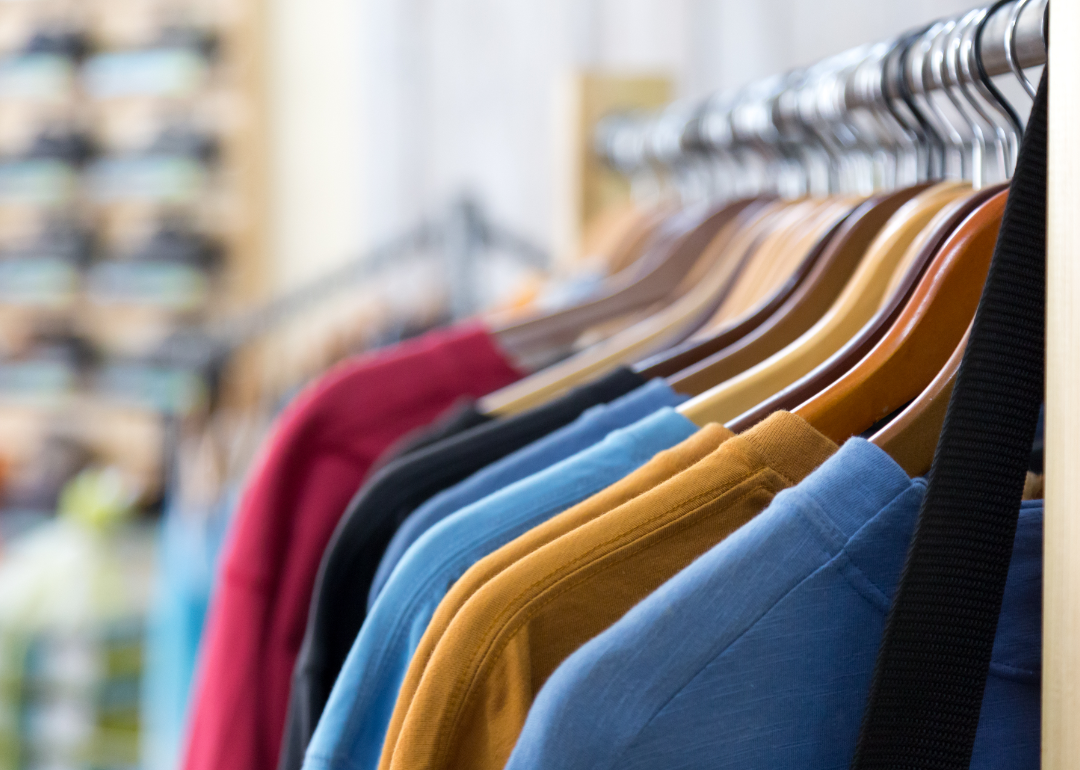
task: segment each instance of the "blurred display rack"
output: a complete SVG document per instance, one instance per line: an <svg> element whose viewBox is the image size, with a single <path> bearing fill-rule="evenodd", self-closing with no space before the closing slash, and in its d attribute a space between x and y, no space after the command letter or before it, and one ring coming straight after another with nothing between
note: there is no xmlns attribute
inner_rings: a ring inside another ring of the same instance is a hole
<svg viewBox="0 0 1080 770"><path fill-rule="evenodd" d="M205 407L206 391L201 372L154 361L152 353L175 330L256 302L263 289L267 199L261 3L256 0L0 0L0 490L0 511L49 507L65 475L88 459L118 466L129 474L149 505L161 491L164 437L171 424ZM57 453L74 459L54 462Z"/></svg>

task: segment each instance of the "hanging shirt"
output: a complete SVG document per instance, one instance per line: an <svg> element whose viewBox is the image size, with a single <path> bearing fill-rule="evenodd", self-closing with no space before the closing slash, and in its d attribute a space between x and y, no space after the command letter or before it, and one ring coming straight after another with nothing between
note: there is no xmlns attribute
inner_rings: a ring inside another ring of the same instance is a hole
<svg viewBox="0 0 1080 770"><path fill-rule="evenodd" d="M780 494L769 509L692 564L572 656L548 680L533 707L506 770L604 770L608 768L805 768L847 770L852 760L888 608L897 585L926 486L922 479L911 480L885 452L862 439L853 439L797 488ZM1040 500L1022 506L971 764L973 770L1039 768L1042 509Z"/></svg>
<svg viewBox="0 0 1080 770"><path fill-rule="evenodd" d="M290 679L301 640L319 560L343 511L375 459L400 435L437 417L462 395L479 396L512 382L520 376L483 329L469 325L438 332L341 364L308 388L283 412L263 453L250 472L226 545L205 633L184 762L186 770L266 770L277 763L289 694Z"/></svg>
<svg viewBox="0 0 1080 770"><path fill-rule="evenodd" d="M189 702L190 689L196 668L196 659L224 535L236 503L236 491L231 487L211 510L190 512L178 504L167 509L161 523L156 560L156 583L147 622L140 696L140 738L142 766L156 770L172 770L178 766Z"/></svg>
<svg viewBox="0 0 1080 770"><path fill-rule="evenodd" d="M435 494L463 480L485 466L570 423L589 407L613 400L643 385L646 381L627 368L620 368L600 379L580 387L540 407L478 427L400 458L381 470L354 496L322 558L302 645L293 678L285 740L280 769L297 770L334 683L366 616L366 602L374 572L397 527L421 504Z"/></svg>
<svg viewBox="0 0 1080 770"><path fill-rule="evenodd" d="M475 562L532 528L620 479L652 458L657 452L677 444L697 430L695 425L668 407L626 429L617 430L596 445L466 507L433 527L409 549L369 614L337 680L305 758L305 768L327 767L376 768L398 689L414 651L436 607L454 582ZM682 399L660 383L645 393L610 409L629 417L632 411ZM600 413L583 416L581 422L591 427L604 422Z"/></svg>
<svg viewBox="0 0 1080 770"><path fill-rule="evenodd" d="M471 429L493 421L494 417L479 411L475 400L470 398L462 398L431 423L409 432L389 446L372 466L370 473L373 474L392 462L415 452L419 451Z"/></svg>
<svg viewBox="0 0 1080 770"><path fill-rule="evenodd" d="M403 722L431 655L457 613L473 594L489 580L520 559L587 522L591 521L642 494L688 468L712 452L734 434L719 425L710 423L681 443L656 455L642 467L579 504L535 527L477 562L453 585L439 604L410 661L407 672L401 684L383 745L379 768L389 767L391 755Z"/></svg>
<svg viewBox="0 0 1080 770"><path fill-rule="evenodd" d="M835 445L800 418L782 411L742 434L726 441L713 453L679 475L601 517L578 528L515 563L480 588L458 613L432 655L393 749L391 767L396 769L501 768L510 754L536 692L553 670L575 649L619 619L625 612L696 558L766 507L777 492L799 482L836 450Z"/></svg>
<svg viewBox="0 0 1080 770"><path fill-rule="evenodd" d="M411 545L431 527L454 512L511 484L573 455L599 441L611 431L630 424L665 406L676 406L689 398L674 392L664 380L658 378L610 404L591 408L573 423L484 468L460 483L436 495L414 511L398 529L386 550L374 578L368 600L369 611L394 568Z"/></svg>

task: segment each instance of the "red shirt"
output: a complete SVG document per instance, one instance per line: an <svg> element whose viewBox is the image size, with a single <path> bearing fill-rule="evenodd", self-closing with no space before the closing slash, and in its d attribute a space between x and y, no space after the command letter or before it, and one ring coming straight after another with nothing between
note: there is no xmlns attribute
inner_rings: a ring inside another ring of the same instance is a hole
<svg viewBox="0 0 1080 770"><path fill-rule="evenodd" d="M283 412L246 483L225 549L204 634L183 766L187 770L272 770L277 764L295 659L302 641L318 565L335 526L377 457L402 434L430 422L462 396L480 397L521 377L498 349L489 333L473 324L440 331L343 363L306 388Z"/></svg>

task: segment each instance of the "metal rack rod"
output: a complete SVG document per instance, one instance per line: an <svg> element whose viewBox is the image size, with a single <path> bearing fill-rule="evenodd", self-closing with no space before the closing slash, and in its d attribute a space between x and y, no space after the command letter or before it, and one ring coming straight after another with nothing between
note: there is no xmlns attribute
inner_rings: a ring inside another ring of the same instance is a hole
<svg viewBox="0 0 1080 770"><path fill-rule="evenodd" d="M742 141L763 139L757 130L768 121L771 107L765 102L787 88L797 89L815 72L830 66L837 70L846 68L849 74L876 57L879 65L883 53L905 38L907 34L876 46L861 46L813 65L747 85L733 93L716 93L697 105L673 105L658 115L647 117L626 115L612 116L597 127L595 149L609 164L622 171L630 171L652 161L670 164L684 154L705 147L722 148ZM979 48L986 71L991 77L1012 72L1009 61L1010 41L1014 43L1015 61L1023 69L1046 63L1045 27L1047 0L1016 0L999 7L986 22ZM842 108L849 111L874 106L877 95L854 77L847 77L843 85ZM926 84L917 81L910 84L913 93L922 94L940 87L938 82ZM708 126L694 138L691 128L693 115L701 116ZM787 102L782 109L799 112L796 99ZM1012 29L1013 13L1018 3L1024 3ZM962 14L942 21L960 21L968 14Z"/></svg>

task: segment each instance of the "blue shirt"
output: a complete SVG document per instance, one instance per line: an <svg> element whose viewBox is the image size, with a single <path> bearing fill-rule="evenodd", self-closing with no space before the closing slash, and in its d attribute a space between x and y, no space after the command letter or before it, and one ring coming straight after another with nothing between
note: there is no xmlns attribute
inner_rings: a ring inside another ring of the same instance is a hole
<svg viewBox="0 0 1080 770"><path fill-rule="evenodd" d="M613 402L592 407L570 424L486 467L460 483L434 496L411 514L396 531L381 560L369 592L368 605L369 612L391 573L409 547L431 527L454 512L536 472L540 471L589 447L602 439L611 431L631 424L663 407L675 407L689 397L674 392L664 380L656 378Z"/></svg>
<svg viewBox="0 0 1080 770"><path fill-rule="evenodd" d="M191 511L181 508L178 502L170 504L161 522L154 591L147 621L140 703L140 738L143 767L170 770L179 766L191 684L194 677L198 647L208 607L219 555L231 516L239 496L239 487L233 487L225 491L212 510Z"/></svg>
<svg viewBox="0 0 1080 770"><path fill-rule="evenodd" d="M376 768L397 695L412 656L439 602L456 580L476 562L532 528L623 478L659 453L690 437L698 429L693 423L667 407L629 427L614 431L598 444L464 508L431 528L407 551L369 613L337 679L305 755L304 770Z"/></svg>
<svg viewBox="0 0 1080 770"><path fill-rule="evenodd" d="M925 489L924 480L911 480L883 451L862 439L853 439L797 487L780 493L765 511L702 556L566 660L546 682L534 703L506 770L633 769L802 768L847 770L852 759L890 600L896 588ZM1042 505L1038 500L1022 506L971 768L1039 768L1040 702Z"/></svg>

